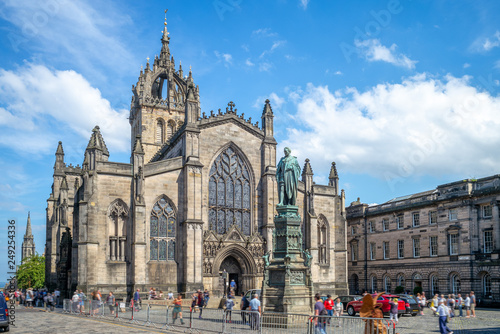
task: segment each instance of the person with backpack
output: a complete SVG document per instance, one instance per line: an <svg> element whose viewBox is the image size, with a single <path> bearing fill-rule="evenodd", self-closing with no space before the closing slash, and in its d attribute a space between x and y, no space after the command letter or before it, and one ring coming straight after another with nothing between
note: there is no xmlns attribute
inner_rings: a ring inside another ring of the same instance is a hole
<svg viewBox="0 0 500 334"><path fill-rule="evenodd" d="M209 299L210 299L210 295L208 290L206 289L205 288L204 295L204 306L206 309Z"/></svg>
<svg viewBox="0 0 500 334"><path fill-rule="evenodd" d="M241 312L242 310L241 315L243 324L248 324L246 313L245 311L247 310L249 306L249 302L244 293L241 294L242 297L240 306Z"/></svg>
<svg viewBox="0 0 500 334"><path fill-rule="evenodd" d="M79 290L78 296L79 298L79 300L80 314L84 314L84 302L88 299L83 291L84 290Z"/></svg>
<svg viewBox="0 0 500 334"><path fill-rule="evenodd" d="M200 289L198 289L197 294L197 305L199 309L200 313L199 315L199 319L203 318L202 317L203 308L204 304L204 298L203 294Z"/></svg>
<svg viewBox="0 0 500 334"><path fill-rule="evenodd" d="M314 306L314 315L316 316L314 320L315 328L315 334L326 334L325 329L326 322L326 318L328 314L324 305L322 301L321 302L321 297L319 293L318 292L315 296L315 298L316 302Z"/></svg>

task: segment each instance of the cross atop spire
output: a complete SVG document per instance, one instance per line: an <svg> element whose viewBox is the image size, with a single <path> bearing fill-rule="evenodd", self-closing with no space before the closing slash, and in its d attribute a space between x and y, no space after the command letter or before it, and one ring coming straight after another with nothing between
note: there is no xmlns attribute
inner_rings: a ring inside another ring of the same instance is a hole
<svg viewBox="0 0 500 334"><path fill-rule="evenodd" d="M160 56L161 60L162 59L168 60L169 58L170 53L169 48L169 39L170 41L169 33L167 29L167 17L166 17L168 9L166 9L165 12L165 17L163 35L161 40L162 42L162 48Z"/></svg>

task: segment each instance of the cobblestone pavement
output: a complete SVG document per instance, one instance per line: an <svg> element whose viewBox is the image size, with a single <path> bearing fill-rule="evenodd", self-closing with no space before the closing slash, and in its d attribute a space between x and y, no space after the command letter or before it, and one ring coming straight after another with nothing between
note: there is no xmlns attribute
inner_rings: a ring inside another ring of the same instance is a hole
<svg viewBox="0 0 500 334"><path fill-rule="evenodd" d="M99 318L90 318L86 316L63 314L59 308L54 312L47 312L40 309L27 310L23 307L16 307L15 327L11 325L11 333L49 333L53 334L64 333L78 334L83 333L178 333L188 329L186 325L176 328L178 331L167 331L141 325L131 324L127 321L116 321ZM477 318L455 318L450 321L449 326L456 334L489 334L500 333L500 310L496 309L477 310ZM423 316L410 317L406 316L401 318L395 332L391 329L388 334L396 333L405 334L439 333L438 322L438 317L433 316L428 308ZM202 320L193 317L198 323L193 322L193 327L203 328L207 330L211 327L220 328L219 312L213 309L212 314L204 311ZM354 329L327 326L327 334L340 333L356 334ZM246 326L237 326L233 323L229 328L235 330L240 327L236 333L253 332ZM263 328L263 333L275 333L276 331ZM295 332L289 329L288 333ZM198 333L204 333L201 329ZM385 317L384 322L389 319Z"/></svg>
<svg viewBox="0 0 500 334"><path fill-rule="evenodd" d="M46 312L39 309L26 309L23 307L16 307L15 327L10 326L10 333L17 334L49 333L53 334L66 333L76 334L83 333L98 333L102 334L107 333L168 333L168 332L142 326L133 325L126 323L115 323L98 319L94 319L83 316L62 314L59 309L54 312Z"/></svg>
<svg viewBox="0 0 500 334"><path fill-rule="evenodd" d="M448 324L448 327L456 334L469 334L482 333L487 334L500 333L500 310L496 309L483 309L481 310L476 310L476 318L452 318ZM425 316L418 316L412 317L405 316L401 318L396 329L396 333L404 334L439 333L438 317L433 315L429 308L424 311Z"/></svg>

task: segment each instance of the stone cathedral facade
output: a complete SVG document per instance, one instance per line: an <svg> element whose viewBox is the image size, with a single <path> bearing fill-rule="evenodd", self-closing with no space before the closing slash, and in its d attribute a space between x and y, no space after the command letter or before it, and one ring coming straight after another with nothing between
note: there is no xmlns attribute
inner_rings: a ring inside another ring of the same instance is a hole
<svg viewBox="0 0 500 334"><path fill-rule="evenodd" d="M81 167L65 164L62 142L57 147L51 195L47 202L46 273L47 286L60 288L69 291L77 287L87 291L95 289L130 294L136 287L145 290L152 287L166 291L188 292L200 288L209 289L215 296L222 291L221 274L224 270L236 281L240 292L262 286L264 263L262 256L272 248L275 209L278 202L276 179L277 143L273 135L273 112L268 99L264 104L260 124L239 114L232 101L224 110L202 112L200 106L200 89L194 82L191 70L185 75L180 64L177 69L169 48L170 39L165 23L160 54L140 72L137 84L132 87L133 93L130 112L131 138L131 163L108 162L109 153L98 126L93 129ZM306 160L303 168L298 197L299 212L303 220L304 247L313 255L311 274L316 292L338 294L347 293L347 262L345 205L343 189L339 194L339 178L333 162L328 185L315 184L310 163Z"/></svg>

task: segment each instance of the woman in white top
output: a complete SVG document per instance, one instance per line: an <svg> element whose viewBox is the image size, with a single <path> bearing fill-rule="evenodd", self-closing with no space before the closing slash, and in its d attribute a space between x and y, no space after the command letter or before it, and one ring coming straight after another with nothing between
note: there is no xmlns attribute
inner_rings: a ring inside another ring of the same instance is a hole
<svg viewBox="0 0 500 334"><path fill-rule="evenodd" d="M469 296L467 293L465 300L464 299L464 304L466 311L466 318L469 318L470 316L470 307L471 301Z"/></svg>

